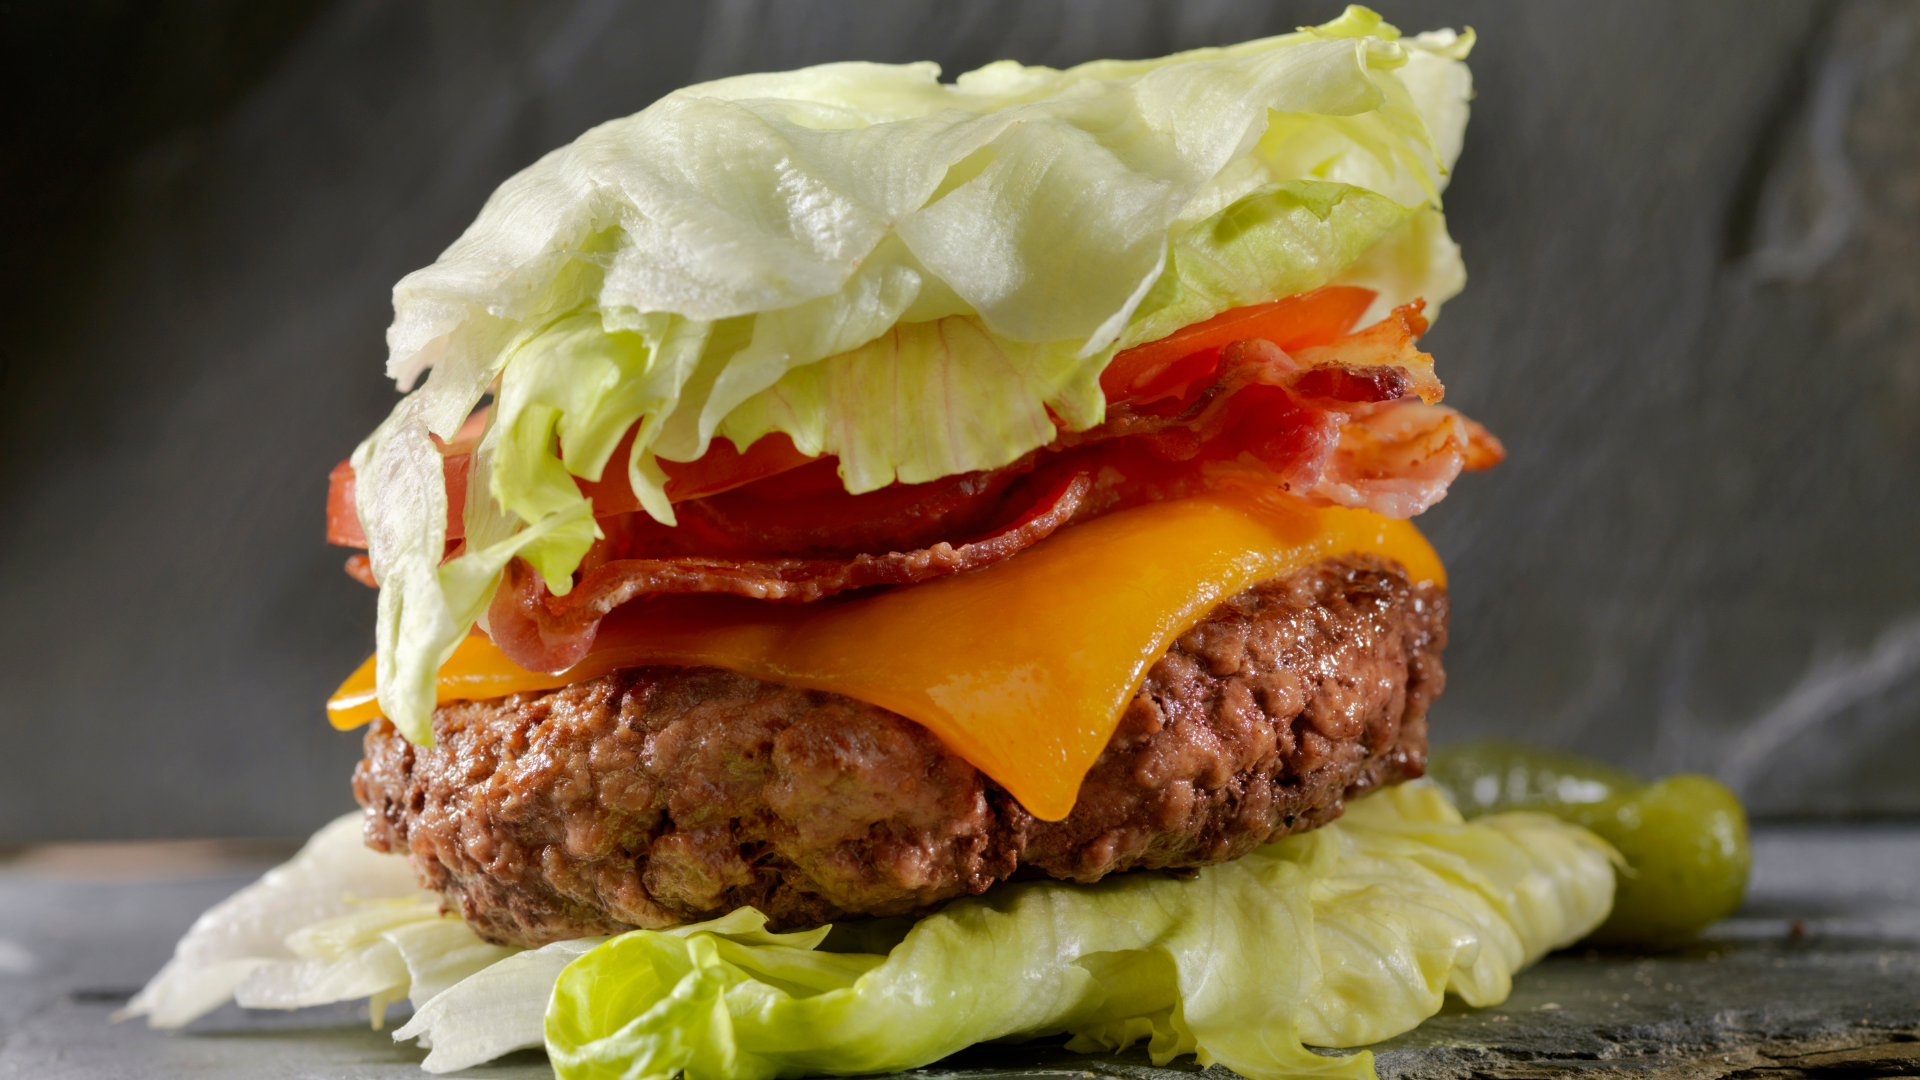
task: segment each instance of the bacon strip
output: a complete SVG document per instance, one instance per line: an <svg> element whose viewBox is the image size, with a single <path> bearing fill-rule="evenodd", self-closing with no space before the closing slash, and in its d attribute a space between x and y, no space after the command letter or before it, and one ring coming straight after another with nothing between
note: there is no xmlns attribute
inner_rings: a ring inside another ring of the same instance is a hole
<svg viewBox="0 0 1920 1080"><path fill-rule="evenodd" d="M1157 451L1170 460L1192 460L1201 444L1225 445L1221 435L1233 427L1271 467L1279 456L1290 460L1282 486L1295 491L1310 487L1337 439L1338 419L1321 415L1327 410L1393 400L1411 392L1432 404L1444 395L1430 357L1414 345L1426 328L1423 300L1398 307L1382 321L1322 345L1299 347L1292 355L1262 338L1247 339L1193 355L1204 363L1179 390L1140 400L1123 396L1110 405L1108 421L1089 431L1065 434L1048 449L1058 450L1131 435L1153 435ZM661 462L669 477L666 492L672 502L693 502L813 465L833 472L832 461L802 456L785 434L775 432L739 452L725 439L715 441L705 456L693 463ZM457 542L464 534L464 506L471 453L486 416L477 411L453 442L442 446L448 502L447 538ZM366 540L355 510L355 479L349 462L341 462L329 476L328 539L333 543L364 548ZM637 510L638 502L616 463L600 481L575 480L600 519ZM772 541L758 529L710 531L702 538L710 555L725 551L747 532ZM869 506L839 507L843 530L875 521ZM1243 393L1252 386L1281 387L1321 408L1304 409L1266 392ZM614 463L624 461L634 433L630 432L611 455ZM687 542L690 530L682 526L674 542ZM906 497L919 510L919 495ZM1255 417L1265 432L1251 429Z"/></svg>
<svg viewBox="0 0 1920 1080"><path fill-rule="evenodd" d="M1301 349L1290 355L1296 367L1312 371L1335 369L1351 371L1396 367L1405 381L1396 398L1409 391L1428 404L1436 404L1444 397L1444 388L1436 374L1432 356L1417 349L1416 341L1427 329L1423 299L1393 309L1387 318L1326 345Z"/></svg>
<svg viewBox="0 0 1920 1080"><path fill-rule="evenodd" d="M1093 489L1093 479L1086 470L1071 470L1052 484L1020 518L981 538L957 545L943 542L910 551L825 559L723 559L692 557L611 560L589 571L564 598L551 596L538 576L519 559L513 562L488 611L488 632L511 660L532 671L561 672L579 661L591 648L600 620L619 605L639 597L664 593L721 592L763 600L804 604L848 590L873 586L909 584L992 565L1040 541L1074 518Z"/></svg>
<svg viewBox="0 0 1920 1080"><path fill-rule="evenodd" d="M1325 470L1308 494L1314 499L1343 506L1367 508L1388 517L1405 519L1419 514L1444 497L1451 482L1467 468L1485 469L1504 458L1504 448L1484 428L1449 408L1409 399L1385 404L1343 426L1338 445Z"/></svg>
<svg viewBox="0 0 1920 1080"><path fill-rule="evenodd" d="M1363 507L1393 518L1411 517L1440 499L1461 470L1488 468L1505 457L1498 439L1438 401L1443 393L1430 358L1414 344L1426 325L1417 301L1362 331L1290 353L1262 338L1232 342L1208 359L1211 370L1185 390L1113 401L1102 425L1060 436L1049 446L1001 469L851 496L842 489L832 459L802 459L785 439L760 441L708 480L697 465L668 489L681 508L679 527L667 529L636 513L622 476L581 488L594 499L603 535L583 561L568 595L556 598L525 563L514 560L488 611L488 630L510 658L531 670L562 672L590 652L601 619L624 603L663 593L719 592L772 602L809 603L852 589L909 584L981 568L1010 557L1071 523L1144 502L1192 494L1232 475L1292 492L1309 503ZM978 537L955 544L942 538L956 534Z"/></svg>
<svg viewBox="0 0 1920 1080"><path fill-rule="evenodd" d="M833 458L823 458L764 482L676 505L677 525L668 528L639 512L601 521L610 542L608 558L661 558L691 556L757 559L798 557L825 558L926 547L940 541L982 534L1004 519L1009 493L1033 468L1039 456L1031 453L1000 469L954 475L919 484L896 483L861 495L847 494Z"/></svg>

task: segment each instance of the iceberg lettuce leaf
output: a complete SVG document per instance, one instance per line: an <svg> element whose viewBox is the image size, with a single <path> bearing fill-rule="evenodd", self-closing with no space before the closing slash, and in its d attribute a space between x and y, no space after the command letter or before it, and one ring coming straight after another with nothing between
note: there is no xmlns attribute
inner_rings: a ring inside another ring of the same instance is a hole
<svg viewBox="0 0 1920 1080"><path fill-rule="evenodd" d="M1368 326L1386 317L1393 308L1420 298L1428 301L1424 312L1430 321L1437 318L1446 301L1461 292L1466 282L1466 272L1459 248L1448 233L1443 215L1431 207L1423 205L1400 221L1397 225L1333 278L1331 284L1361 286L1376 291L1376 297L1357 325Z"/></svg>
<svg viewBox="0 0 1920 1080"><path fill-rule="evenodd" d="M1142 309L1118 341L1122 347L1156 339L1227 310L1315 289L1329 282L1400 229L1417 213L1365 188L1324 181L1296 180L1260 186L1186 231L1172 247L1167 267Z"/></svg>
<svg viewBox="0 0 1920 1080"><path fill-rule="evenodd" d="M838 455L844 486L858 494L898 482L919 483L952 474L1002 466L1053 440L1057 432L1048 410L1061 417L1100 416L1098 375L1106 356L1091 361L1075 356L1071 345L1029 345L992 335L977 316L957 315L929 322L903 324L860 347L792 372L730 413L718 430L740 447L772 431L786 432L803 453Z"/></svg>
<svg viewBox="0 0 1920 1080"><path fill-rule="evenodd" d="M422 1004L416 993L417 1013L393 1035L396 1040L416 1039L431 1050L422 1067L433 1073L455 1071L488 1061L513 1051L543 1045L547 1004L560 973L574 960L605 942L604 936L554 942L538 949L515 953L471 975ZM815 948L827 934L827 927L789 936L764 932L764 918L751 909L740 909L716 920L658 931L668 938L709 931L727 934L731 939L752 944L785 944Z"/></svg>
<svg viewBox="0 0 1920 1080"><path fill-rule="evenodd" d="M571 476L600 479L613 447L639 420L626 477L649 514L673 522L659 460L694 461L718 434L743 447L769 431L785 431L805 450L838 455L851 492L997 466L1104 415L1097 376L1116 350L1226 309L1323 285L1348 268L1398 302L1419 288L1435 306L1461 284L1457 255L1434 208L1460 144L1470 83L1461 59L1471 40L1442 32L1408 39L1367 9L1356 8L1316 30L1151 60L1091 63L1063 71L1002 61L943 84L935 65L842 64L689 86L635 115L596 128L507 181L442 258L396 285L388 370L404 387L429 376L354 455L359 511L382 590L377 638L380 705L409 739L428 739L433 674L484 607L505 561L521 555L561 594L596 532ZM446 501L431 435L447 438L497 384L496 434L467 505L469 538L482 518L525 531L475 544L444 567Z"/></svg>
<svg viewBox="0 0 1920 1080"><path fill-rule="evenodd" d="M1157 1062L1189 1051L1257 1080L1301 1075L1370 1076L1371 1056L1322 1057L1305 1046L1352 1047L1400 1033L1437 1011L1448 989L1479 1006L1503 1000L1514 972L1550 950L1574 942L1605 919L1613 893L1611 850L1591 834L1543 815L1516 814L1465 823L1435 787L1415 783L1356 802L1343 821L1274 843L1181 881L1158 875L1118 875L1091 886L1057 882L1009 884L919 920L887 955L824 952L798 935L771 935L755 920L621 935L572 962L554 987L546 1024L548 1055L563 1080L609 1077L729 1080L881 1072L919 1067L979 1041L1069 1033L1078 1049L1118 1049L1144 1037Z"/></svg>
<svg viewBox="0 0 1920 1080"><path fill-rule="evenodd" d="M367 849L361 838L362 817L358 812L342 816L318 832L294 858L201 915L177 945L172 958L119 1015L146 1016L153 1027L181 1027L242 992L250 1004L290 1008L377 995L395 998L406 992L411 967L427 961L418 949L413 960L380 935L420 921L449 922L438 915L438 896L421 891L405 859ZM464 937L454 945L479 943L471 930L452 920Z"/></svg>
<svg viewBox="0 0 1920 1080"><path fill-rule="evenodd" d="M1341 821L1183 880L1127 874L1090 886L1045 882L1006 885L921 920L882 920L774 934L752 908L684 927L562 942L526 952L487 944L414 884L405 860L369 851L359 840L359 814L329 824L294 859L199 918L168 965L127 1008L158 1026L181 1026L235 994L250 1007L292 1008L370 996L376 1017L385 1004L409 995L417 1011L393 1037L429 1047L428 1071L456 1071L544 1041L562 1076L672 1076L706 1080L903 1069L983 1039L1069 1033L1074 1050L1120 1049L1143 1040L1157 1063L1190 1052L1259 1080L1280 1075L1368 1076L1365 1055L1330 1059L1302 1046L1353 1047L1391 1036L1435 1012L1448 991L1479 1007L1504 999L1514 972L1604 920L1613 894L1612 850L1585 830L1536 813L1498 813L1465 824L1434 786L1413 783L1355 802Z"/></svg>
<svg viewBox="0 0 1920 1080"><path fill-rule="evenodd" d="M416 1000L416 1012L393 1036L396 1041L415 1040L431 1050L421 1066L432 1073L462 1070L521 1049L541 1046L544 1041L544 1017L553 986L564 967L607 940L599 936L551 943L540 948L514 953L474 972L424 1001Z"/></svg>

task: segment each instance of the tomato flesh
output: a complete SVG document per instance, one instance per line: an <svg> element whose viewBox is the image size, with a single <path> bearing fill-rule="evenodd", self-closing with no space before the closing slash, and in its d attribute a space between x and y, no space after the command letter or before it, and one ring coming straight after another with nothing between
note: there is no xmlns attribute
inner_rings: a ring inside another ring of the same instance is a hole
<svg viewBox="0 0 1920 1080"><path fill-rule="evenodd" d="M1109 402L1131 401L1144 403L1165 397L1180 397L1193 383L1211 378L1226 346L1241 340L1264 339L1288 352L1329 343L1348 333L1375 299L1375 291L1353 286L1331 286L1264 304L1233 309L1164 337L1120 352L1101 375L1101 385Z"/></svg>
<svg viewBox="0 0 1920 1080"><path fill-rule="evenodd" d="M1331 286L1272 302L1233 309L1164 337L1119 352L1100 378L1107 402L1141 404L1182 396L1213 379L1225 347L1237 341L1262 338L1288 351L1328 344L1349 332L1375 299L1374 290L1351 286ZM786 434L775 431L741 451L723 437L713 440L707 453L695 462L661 461L668 498L676 503L700 499L756 483L760 498L828 496L823 484L838 491L838 478L828 460L801 454ZM484 412L475 414L443 451L448 504L447 540L457 542L464 534L464 506L472 448L485 424ZM345 547L368 546L356 509L354 472L345 460L330 472L327 511L327 540ZM613 453L600 481L575 480L581 492L592 499L596 518L628 513L640 508L623 469L633 436L630 431ZM795 490L784 494L759 482L820 462L794 478Z"/></svg>
<svg viewBox="0 0 1920 1080"><path fill-rule="evenodd" d="M680 502L710 496L792 470L817 459L800 453L786 434L775 432L756 441L743 453L728 440L716 437L706 455L692 463L660 461L668 479L665 491L671 501ZM342 461L330 472L327 506L327 540L336 545L365 548L368 544L356 510L354 473L349 461ZM581 492L593 500L596 517L635 511L640 505L627 480L624 466L634 433L630 432L615 449L600 481L574 479ZM460 540L464 535L464 512L471 451L446 455L443 465L448 501L448 541Z"/></svg>

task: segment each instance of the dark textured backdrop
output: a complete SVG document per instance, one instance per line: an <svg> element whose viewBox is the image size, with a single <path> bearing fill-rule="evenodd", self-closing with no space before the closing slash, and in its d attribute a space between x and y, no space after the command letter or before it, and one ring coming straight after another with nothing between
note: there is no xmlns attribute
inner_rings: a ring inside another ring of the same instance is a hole
<svg viewBox="0 0 1920 1080"><path fill-rule="evenodd" d="M76 0L0 6L5 89L0 166L7 239L0 271L0 844L59 838L301 833L344 807L358 738L325 727L320 700L370 649L373 596L340 573L343 552L320 541L325 475L394 400L379 374L389 285L451 241L497 182L583 129L696 79L850 58L940 61L950 75L1000 56L1056 65L1233 41L1331 17L1334 3L724 0L703 6L620 0L541 4L359 0ZM1457 608L1439 738L1498 732L1583 749L1644 770L1717 770L1765 814L1920 813L1920 356L1920 4L1899 0L1566 4L1381 2L1405 29L1476 26L1474 117L1447 210L1472 280L1428 340L1456 403L1507 439L1509 463L1463 482L1423 523L1452 565Z"/></svg>

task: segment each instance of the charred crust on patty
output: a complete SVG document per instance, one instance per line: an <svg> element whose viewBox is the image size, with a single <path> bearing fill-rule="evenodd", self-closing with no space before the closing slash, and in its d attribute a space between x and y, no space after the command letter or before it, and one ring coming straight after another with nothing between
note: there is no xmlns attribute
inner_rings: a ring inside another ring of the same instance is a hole
<svg viewBox="0 0 1920 1080"><path fill-rule="evenodd" d="M1245 590L1217 606L1154 664L1083 783L1074 810L1063 822L1042 822L921 726L887 710L832 693L798 689L712 668L634 668L560 689L440 707L431 748L410 745L384 720L371 727L353 781L370 847L408 855L418 877L489 941L523 946L705 919L751 904L782 929L860 915L916 915L1009 878L1050 877L1086 882L1135 868L1183 871L1240 857L1275 835L1308 830L1339 817L1347 800L1423 773L1426 750L1425 710L1441 690L1448 605L1444 588L1414 584L1393 560L1362 554L1339 556Z"/></svg>

